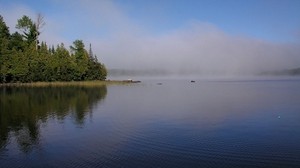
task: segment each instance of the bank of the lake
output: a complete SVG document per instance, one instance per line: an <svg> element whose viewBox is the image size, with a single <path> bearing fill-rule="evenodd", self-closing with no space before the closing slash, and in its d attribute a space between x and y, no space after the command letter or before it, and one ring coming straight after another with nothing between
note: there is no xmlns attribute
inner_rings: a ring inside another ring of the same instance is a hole
<svg viewBox="0 0 300 168"><path fill-rule="evenodd" d="M91 87L107 85L118 85L135 83L139 83L141 81L125 80L106 80L104 81L97 80L93 81L70 81L64 82L66 81L47 82L41 82L23 83L4 83L0 84L0 87L55 87L72 86L80 86Z"/></svg>

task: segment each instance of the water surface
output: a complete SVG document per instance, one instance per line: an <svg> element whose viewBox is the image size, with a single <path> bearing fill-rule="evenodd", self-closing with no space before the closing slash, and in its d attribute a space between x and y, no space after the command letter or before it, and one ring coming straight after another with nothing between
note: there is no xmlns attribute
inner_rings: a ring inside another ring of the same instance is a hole
<svg viewBox="0 0 300 168"><path fill-rule="evenodd" d="M192 83L188 80L150 80L139 84L127 85L116 85L99 87L23 88L0 88L0 137L0 167L300 167L300 80L200 80Z"/></svg>

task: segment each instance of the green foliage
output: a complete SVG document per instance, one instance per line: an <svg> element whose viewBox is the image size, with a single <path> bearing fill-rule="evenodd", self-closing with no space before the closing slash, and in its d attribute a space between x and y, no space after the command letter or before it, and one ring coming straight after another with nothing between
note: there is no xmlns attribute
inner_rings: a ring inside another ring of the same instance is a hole
<svg viewBox="0 0 300 168"><path fill-rule="evenodd" d="M26 47L26 43L23 39L23 37L20 33L17 32L13 33L10 37L9 45L9 49L14 49L24 51L25 47Z"/></svg>
<svg viewBox="0 0 300 168"><path fill-rule="evenodd" d="M27 16L24 15L22 18L17 21L17 23L16 28L23 31L23 36L26 40L29 45L34 42L37 42L38 35L40 34L37 29L37 27L35 23Z"/></svg>
<svg viewBox="0 0 300 168"><path fill-rule="evenodd" d="M19 29L23 29L23 30L25 33L32 27L34 23L33 22L28 16L24 15L22 18L17 21L17 23L16 28Z"/></svg>
<svg viewBox="0 0 300 168"><path fill-rule="evenodd" d="M19 51L13 50L11 54L11 67L9 73L11 75L9 80L6 81L8 82L28 82L29 66L29 58L25 56L23 52Z"/></svg>
<svg viewBox="0 0 300 168"><path fill-rule="evenodd" d="M2 16L0 14L0 67L1 65L0 69L0 73L1 77L0 76L0 81L4 79L2 79L2 74L3 74L5 70L4 70L5 68L3 64L4 59L5 61L4 55L7 55L7 50L9 42L10 32L9 34L9 29L4 21Z"/></svg>
<svg viewBox="0 0 300 168"><path fill-rule="evenodd" d="M89 59L87 51L83 48L85 47L83 42L80 40L75 40L73 43L74 46L70 46L71 51L73 52L73 56L77 65L75 69L75 80L85 80L86 74L87 71L89 67L88 68Z"/></svg>
<svg viewBox="0 0 300 168"><path fill-rule="evenodd" d="M105 80L107 75L105 66L92 56L88 55L92 53L90 45L89 54L85 47L85 46L82 40L75 40L70 48L71 49L71 53L65 48L64 44L57 45L56 49L54 46L48 47L44 41L39 46L37 40L39 33L38 28L34 22L27 16L23 16L18 22L16 28L22 30L23 34L16 32L11 35L1 15L0 17L0 83L25 82L48 81L71 81L94 80Z"/></svg>
<svg viewBox="0 0 300 168"><path fill-rule="evenodd" d="M0 14L0 39L4 38L8 39L10 35L9 30L9 29L4 21L2 16Z"/></svg>

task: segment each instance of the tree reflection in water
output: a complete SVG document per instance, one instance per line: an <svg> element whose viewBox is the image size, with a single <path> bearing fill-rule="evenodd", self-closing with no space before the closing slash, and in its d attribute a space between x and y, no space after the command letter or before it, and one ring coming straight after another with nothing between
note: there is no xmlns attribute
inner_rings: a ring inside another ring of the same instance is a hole
<svg viewBox="0 0 300 168"><path fill-rule="evenodd" d="M50 118L54 118L63 121L67 115L71 115L75 120L75 124L82 126L84 123L85 117L88 113L92 113L92 107L97 104L106 97L107 91L106 86L90 87L81 87L38 87L34 88L26 87L4 87L0 88L0 152L4 150L11 137L15 137L21 151L26 153L30 152L34 145L38 145L40 136L39 129L41 123L45 123Z"/></svg>

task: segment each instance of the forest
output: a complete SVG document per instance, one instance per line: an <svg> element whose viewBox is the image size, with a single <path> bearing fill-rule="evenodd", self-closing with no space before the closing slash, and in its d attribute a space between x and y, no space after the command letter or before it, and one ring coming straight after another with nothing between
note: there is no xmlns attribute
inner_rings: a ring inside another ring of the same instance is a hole
<svg viewBox="0 0 300 168"><path fill-rule="evenodd" d="M90 43L88 51L86 48L82 40L75 40L68 50L63 43L59 44L56 46L48 46L45 41L40 42L38 38L41 32L41 28L45 25L44 18L41 14L38 14L35 22L32 19L25 15L21 18L17 20L16 28L18 31L11 33L2 16L0 14L0 83L34 82L43 81L47 82L60 81L73 81L96 80L106 80L107 72L105 65L101 63L93 53L91 45Z"/></svg>

